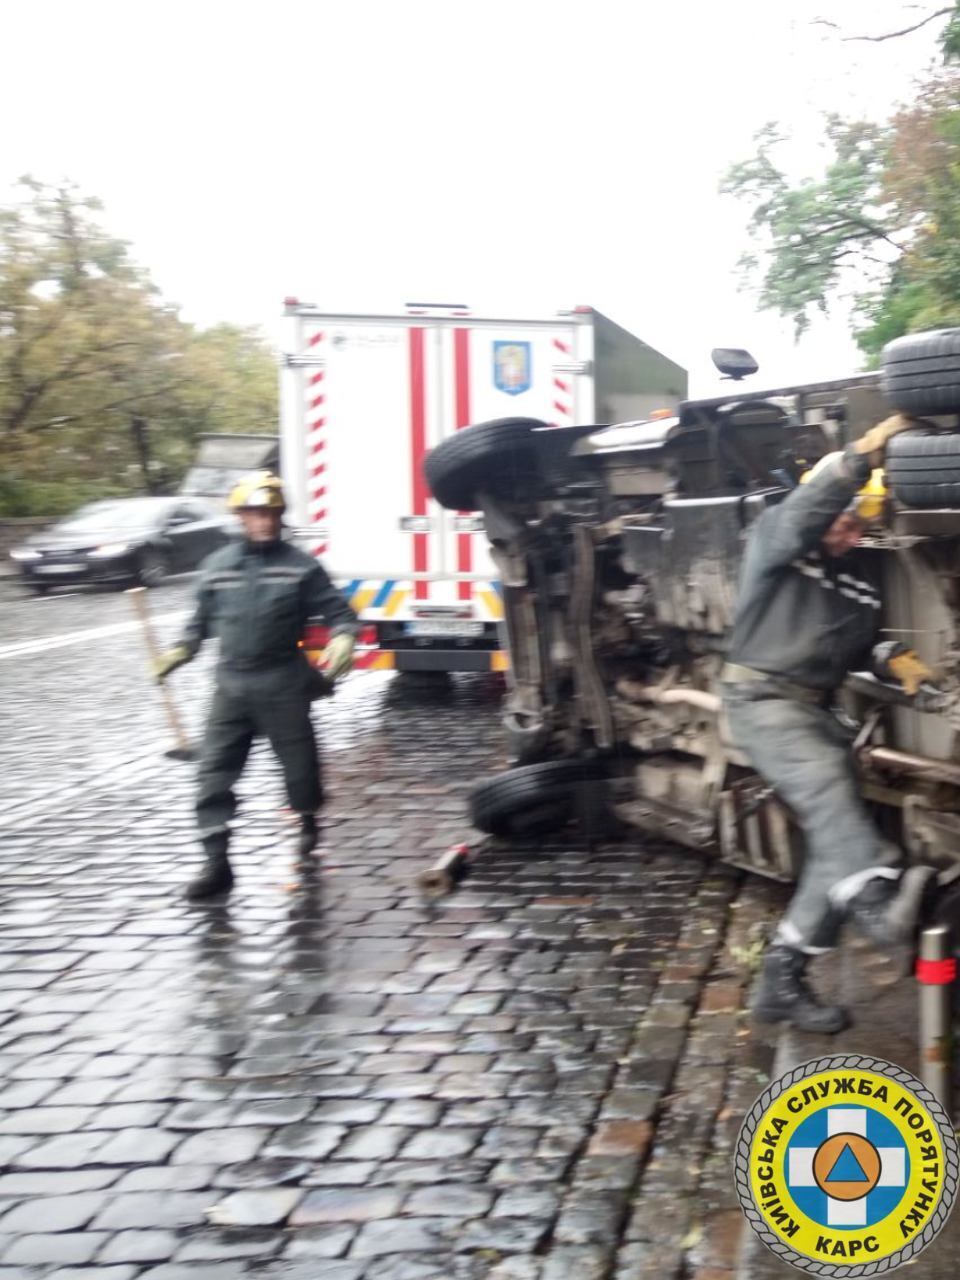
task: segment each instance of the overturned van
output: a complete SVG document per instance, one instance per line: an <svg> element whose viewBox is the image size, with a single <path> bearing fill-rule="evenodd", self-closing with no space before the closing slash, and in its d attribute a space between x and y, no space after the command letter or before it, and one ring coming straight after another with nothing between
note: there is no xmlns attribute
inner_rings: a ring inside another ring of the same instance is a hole
<svg viewBox="0 0 960 1280"><path fill-rule="evenodd" d="M885 462L883 522L864 541L881 574L883 638L905 640L937 674L936 687L915 698L865 672L850 676L839 696L861 766L863 795L875 805L882 828L913 856L949 868L960 859L960 329L900 338L886 349L882 371L829 382L754 392L739 380L757 368L744 352L715 352L718 367L734 379L730 395L683 402L670 416L610 426L560 428L523 418L471 426L427 458L426 475L441 505L480 510L502 584L510 668L505 720L514 765L506 773L479 784L472 797L472 820L483 830L505 838L561 827L583 810L577 799L587 787L618 820L780 880L795 878L802 846L790 815L729 741L717 689L732 626L741 556L752 524L767 505L781 501L807 468L897 410L916 418L916 428L892 439Z"/></svg>

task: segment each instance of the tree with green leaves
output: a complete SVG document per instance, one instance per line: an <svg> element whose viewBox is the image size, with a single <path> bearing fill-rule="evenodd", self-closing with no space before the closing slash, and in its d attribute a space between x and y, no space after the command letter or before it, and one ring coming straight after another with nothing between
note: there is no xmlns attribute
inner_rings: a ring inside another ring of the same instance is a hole
<svg viewBox="0 0 960 1280"><path fill-rule="evenodd" d="M100 205L67 183L51 186L26 178L19 185L19 200L0 211L0 514L57 513L91 497L165 489L174 485L190 461L202 431L275 432L278 415L274 355L255 331L225 324L201 331L183 321L130 256L128 245L103 228Z"/></svg>
<svg viewBox="0 0 960 1280"><path fill-rule="evenodd" d="M855 297L859 326L856 337L863 351L874 361L885 342L904 333L960 323L960 2L936 11L898 31L862 38L875 40L902 37L937 19L944 23L940 39L944 64L929 74L914 104L901 109L883 124L828 118L825 139L830 157L821 176L795 180L787 176L781 157L784 138L774 124L758 133L756 155L728 171L721 190L745 201L751 208L749 226L760 248L741 259L748 278L760 280L760 304L792 320L799 335L817 310L823 312L846 287Z"/></svg>

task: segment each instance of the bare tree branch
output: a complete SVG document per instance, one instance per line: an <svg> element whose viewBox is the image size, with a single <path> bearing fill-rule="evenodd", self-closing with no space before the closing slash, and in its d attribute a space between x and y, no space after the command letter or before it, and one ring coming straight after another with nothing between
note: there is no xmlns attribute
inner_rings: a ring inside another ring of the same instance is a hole
<svg viewBox="0 0 960 1280"><path fill-rule="evenodd" d="M53 422L39 423L37 428L42 430L52 425L74 423L101 417L106 414L122 409L138 406L144 401L168 394L189 384L189 379L184 377L173 380L152 390L138 390L119 399L93 406L80 414L59 415Z"/></svg>
<svg viewBox="0 0 960 1280"><path fill-rule="evenodd" d="M860 236L867 235L873 238L881 239L901 254L905 252L904 247L899 244L885 231L875 223L842 210L837 210L835 216L841 220L833 226L820 228L820 235L831 234L842 229L846 226L858 227Z"/></svg>
<svg viewBox="0 0 960 1280"><path fill-rule="evenodd" d="M95 375L102 370L98 366L86 367L91 359L118 350L137 346L132 340L118 340L88 347L83 347L57 370L23 389L19 402L9 412L5 421L5 431L8 436L18 432L37 405L54 385L76 379Z"/></svg>
<svg viewBox="0 0 960 1280"><path fill-rule="evenodd" d="M933 22L954 12L954 5L936 10L914 24L899 30L878 35L858 35L842 37L843 42L869 42L878 43L912 34ZM822 26L835 30L842 30L838 23L823 18L817 18L810 24Z"/></svg>

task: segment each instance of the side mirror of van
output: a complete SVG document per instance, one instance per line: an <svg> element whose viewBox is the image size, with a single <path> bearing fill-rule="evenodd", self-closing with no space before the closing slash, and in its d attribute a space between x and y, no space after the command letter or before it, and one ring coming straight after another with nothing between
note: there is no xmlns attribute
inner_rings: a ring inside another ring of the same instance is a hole
<svg viewBox="0 0 960 1280"><path fill-rule="evenodd" d="M720 373L726 378L737 381L758 372L759 366L757 362L749 352L743 349L736 349L718 348L711 352L712 361Z"/></svg>

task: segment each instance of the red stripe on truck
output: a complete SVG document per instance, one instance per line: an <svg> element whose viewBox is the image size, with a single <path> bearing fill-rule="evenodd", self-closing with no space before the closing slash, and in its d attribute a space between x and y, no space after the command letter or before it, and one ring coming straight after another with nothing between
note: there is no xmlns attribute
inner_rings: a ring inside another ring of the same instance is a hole
<svg viewBox="0 0 960 1280"><path fill-rule="evenodd" d="M456 328L454 334L455 397L456 426L458 430L469 425L471 417L470 397L470 329ZM458 573L470 573L472 568L472 534L457 534L457 555ZM458 585L458 599L468 601L472 598L472 583L461 581Z"/></svg>
<svg viewBox="0 0 960 1280"><path fill-rule="evenodd" d="M422 468L426 449L425 366L424 353L424 329L411 327L409 334L410 426L411 434L412 500L412 515L427 515L428 491ZM428 539L426 534L414 533L413 538L414 573L426 573L428 568ZM416 580L414 586L414 599L423 600L428 599L428 585L426 581Z"/></svg>

